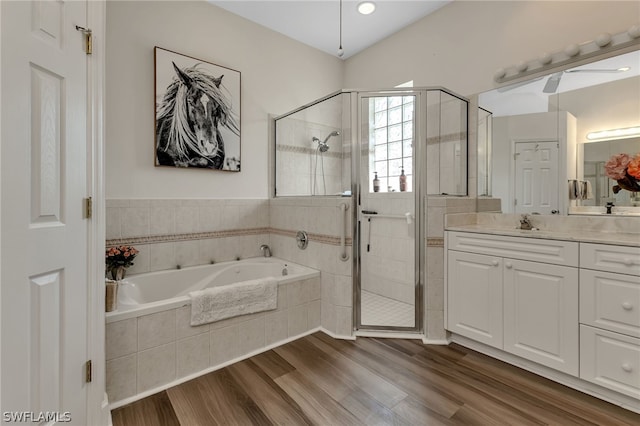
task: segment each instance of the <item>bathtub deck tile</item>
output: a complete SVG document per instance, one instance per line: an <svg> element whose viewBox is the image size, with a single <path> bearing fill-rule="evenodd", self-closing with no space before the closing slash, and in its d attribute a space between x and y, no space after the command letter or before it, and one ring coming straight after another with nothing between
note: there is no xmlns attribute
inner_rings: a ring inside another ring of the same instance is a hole
<svg viewBox="0 0 640 426"><path fill-rule="evenodd" d="M253 352L265 346L265 328L264 315L262 315L257 318L244 322L239 325L239 352L244 355Z"/></svg>
<svg viewBox="0 0 640 426"><path fill-rule="evenodd" d="M230 326L218 329L212 329L210 333L210 362L211 366L215 366L231 360L238 357L240 355L239 348L239 328L238 323Z"/></svg>
<svg viewBox="0 0 640 426"><path fill-rule="evenodd" d="M176 379L176 343L174 342L168 344L152 348L138 353L137 366L137 389L139 393L159 386L170 382Z"/></svg>
<svg viewBox="0 0 640 426"><path fill-rule="evenodd" d="M185 338L176 342L176 369L178 378L186 376L208 368L210 364L210 338L208 334L201 334L194 336Z"/></svg>
<svg viewBox="0 0 640 426"><path fill-rule="evenodd" d="M210 328L210 324L205 324L197 326L190 326L191 312L191 306L189 305L176 309L176 339L182 339L188 337L194 336L200 334L209 332Z"/></svg>
<svg viewBox="0 0 640 426"><path fill-rule="evenodd" d="M106 390L110 401L118 401L135 395L137 392L136 380L137 376L136 372L137 364L137 354L134 354L110 360L106 362Z"/></svg>
<svg viewBox="0 0 640 426"><path fill-rule="evenodd" d="M281 310L276 312L266 314L264 319L265 325L265 345L271 345L277 342L284 340L288 337L288 312L285 310Z"/></svg>
<svg viewBox="0 0 640 426"><path fill-rule="evenodd" d="M139 317L138 320L138 351L140 351L158 346L164 344L175 341L176 337L176 309L173 309Z"/></svg>
<svg viewBox="0 0 640 426"><path fill-rule="evenodd" d="M298 306L288 308L288 331L289 337L297 336L303 333L308 330L307 323L307 305L300 305Z"/></svg>
<svg viewBox="0 0 640 426"><path fill-rule="evenodd" d="M137 336L137 322L136 318L132 318L107 324L106 325L106 342L105 346L106 352L106 360L110 360L116 358L135 353L137 350L137 345L138 341Z"/></svg>
<svg viewBox="0 0 640 426"><path fill-rule="evenodd" d="M308 328L311 329L315 328L320 327L321 319L321 304L320 300L316 300L308 303L307 306L307 316Z"/></svg>

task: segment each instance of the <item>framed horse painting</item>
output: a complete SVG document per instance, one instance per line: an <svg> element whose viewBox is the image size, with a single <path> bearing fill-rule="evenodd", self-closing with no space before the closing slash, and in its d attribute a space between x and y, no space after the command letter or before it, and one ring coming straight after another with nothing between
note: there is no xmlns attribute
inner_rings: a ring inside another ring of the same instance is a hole
<svg viewBox="0 0 640 426"><path fill-rule="evenodd" d="M240 84L241 72L157 47L154 48L155 63L155 166L164 166L200 168L240 172L240 123Z"/></svg>

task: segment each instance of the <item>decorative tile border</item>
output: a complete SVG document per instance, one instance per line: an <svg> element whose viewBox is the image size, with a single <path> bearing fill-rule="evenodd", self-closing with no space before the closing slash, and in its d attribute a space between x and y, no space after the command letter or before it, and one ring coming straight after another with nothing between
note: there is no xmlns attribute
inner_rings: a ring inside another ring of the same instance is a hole
<svg viewBox="0 0 640 426"><path fill-rule="evenodd" d="M304 154L316 154L316 149L305 147L280 144L282 145L276 145L276 149L277 151L297 153ZM331 157L339 158L343 158L343 153L336 151L328 151L323 153L323 155Z"/></svg>
<svg viewBox="0 0 640 426"><path fill-rule="evenodd" d="M233 237L253 235L266 234L270 232L270 228L265 227L259 228L236 229L219 231L195 233L156 235L152 236L123 238L107 240L105 246L139 244L150 244L207 239Z"/></svg>
<svg viewBox="0 0 640 426"><path fill-rule="evenodd" d="M297 231L293 231L281 229L263 227L259 228L236 229L210 232L193 233L158 235L152 236L123 238L106 240L106 246L109 247L117 245L154 244L161 243L221 238L236 237L252 235L268 234L272 233L278 235L287 236L295 238ZM308 233L309 240L325 244L340 246L340 237L333 236L322 234ZM352 245L352 238L346 238L346 245Z"/></svg>
<svg viewBox="0 0 640 426"><path fill-rule="evenodd" d="M308 233L308 237L310 241L315 241L320 243L339 246L340 244L340 237L331 236L329 235L312 233ZM277 235L286 236L294 238L296 237L297 231L284 230L284 229L271 228L270 232ZM348 236L345 240L345 245L352 246L352 238Z"/></svg>
<svg viewBox="0 0 640 426"><path fill-rule="evenodd" d="M437 136L427 138L427 145L435 144L443 142L460 141L464 140L468 137L466 132L460 132L458 133L454 133Z"/></svg>
<svg viewBox="0 0 640 426"><path fill-rule="evenodd" d="M426 239L427 245L426 243L427 247L444 247L444 238L439 238L433 237L435 238L430 237Z"/></svg>

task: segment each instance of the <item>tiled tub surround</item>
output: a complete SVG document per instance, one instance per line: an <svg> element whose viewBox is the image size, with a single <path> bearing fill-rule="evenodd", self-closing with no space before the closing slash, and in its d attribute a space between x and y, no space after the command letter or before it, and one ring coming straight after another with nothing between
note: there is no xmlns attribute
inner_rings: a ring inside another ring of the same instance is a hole
<svg viewBox="0 0 640 426"><path fill-rule="evenodd" d="M122 200L111 199L106 201L106 232L107 246L122 243L133 244L141 251L127 274L133 274L170 269L180 266L190 266L232 260L239 258L256 257L261 255L259 247L263 244L269 244L269 200L217 199L144 199Z"/></svg>
<svg viewBox="0 0 640 426"><path fill-rule="evenodd" d="M107 316L106 339L106 362L107 391L112 409L205 373L259 353L320 329L321 311L321 299L320 276L279 284L277 310L236 317L196 327L190 326L190 305L183 306L137 317L119 320L117 314Z"/></svg>
<svg viewBox="0 0 640 426"><path fill-rule="evenodd" d="M321 271L322 305L321 323L323 330L334 337L352 339L353 298L351 245L352 231L352 199L347 197L283 197L270 200L270 219L271 227L270 244L273 252L277 257L307 266ZM340 227L343 222L340 204L347 203L345 232L349 259L345 261L340 260L341 248L339 244ZM307 231L310 236L310 242L306 249L302 250L297 247L295 232L299 230Z"/></svg>

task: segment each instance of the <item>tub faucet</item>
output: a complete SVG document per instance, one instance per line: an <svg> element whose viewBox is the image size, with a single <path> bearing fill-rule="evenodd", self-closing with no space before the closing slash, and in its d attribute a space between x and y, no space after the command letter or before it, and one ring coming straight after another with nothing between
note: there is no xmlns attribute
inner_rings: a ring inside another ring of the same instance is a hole
<svg viewBox="0 0 640 426"><path fill-rule="evenodd" d="M265 244L264 244L260 246L260 249L263 253L264 257L270 257L272 256L271 251L269 246Z"/></svg>
<svg viewBox="0 0 640 426"><path fill-rule="evenodd" d="M533 225L531 224L529 216L527 214L523 214L521 217L520 222L520 229L525 230L531 230L533 229Z"/></svg>

